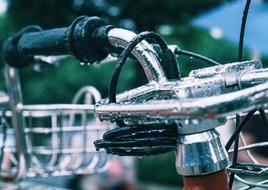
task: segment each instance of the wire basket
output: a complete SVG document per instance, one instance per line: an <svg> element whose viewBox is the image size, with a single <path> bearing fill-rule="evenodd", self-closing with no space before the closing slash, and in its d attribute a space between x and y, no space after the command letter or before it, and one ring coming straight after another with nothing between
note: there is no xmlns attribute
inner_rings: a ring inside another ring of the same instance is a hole
<svg viewBox="0 0 268 190"><path fill-rule="evenodd" d="M254 188L261 189L267 189L268 187L268 163L267 158L268 157L257 154L256 149L261 148L267 147L268 145L268 141L256 142L257 143L249 142L248 143L248 138L242 131L239 136L240 142L241 142L238 149L239 156L239 160L234 168L231 164L227 169L230 172L235 173L235 177L236 181L235 185L235 189L242 190L250 189ZM232 156L234 152L234 149L231 149L227 152Z"/></svg>
<svg viewBox="0 0 268 190"><path fill-rule="evenodd" d="M104 132L112 128L111 124L107 122L101 122L94 117L94 106L91 100L94 99L95 103L101 99L99 92L93 87L86 87L82 88L74 97L72 104L33 105L21 105L18 100L14 99L17 93L21 93L20 88L16 88L10 95L10 109L5 109L1 106L0 113L0 160L1 168L0 173L2 178L6 179L15 180L25 176L28 177L35 177L40 176L44 177L51 176L63 176L81 174L92 174L106 171L109 166L111 156L107 155L104 151L96 151L93 142L101 137ZM18 76L16 72L15 78L8 78L8 88L12 87L12 84L18 87ZM83 104L78 104L83 97ZM9 73L12 68L8 68ZM11 104L15 102L16 106Z"/></svg>

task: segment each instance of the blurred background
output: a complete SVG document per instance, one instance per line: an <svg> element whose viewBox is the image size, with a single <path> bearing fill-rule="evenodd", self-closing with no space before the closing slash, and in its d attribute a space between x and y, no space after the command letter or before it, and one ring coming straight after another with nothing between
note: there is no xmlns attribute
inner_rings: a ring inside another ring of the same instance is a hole
<svg viewBox="0 0 268 190"><path fill-rule="evenodd" d="M97 16L102 17L108 24L129 29L138 32L150 30L160 33L169 44L176 44L182 49L196 52L209 57L221 63L235 62L237 58L240 25L245 1L224 0L143 0L28 0L0 0L0 45L9 36L13 35L25 26L34 24L39 25L44 29L69 26L72 21L80 15ZM62 61L57 67L40 69L37 73L30 67L25 69L21 72L24 98L24 103L29 104L52 103L69 103L77 90L84 85L92 85L101 91L103 97L107 97L107 91L113 68L115 64L97 65L83 65L73 58L69 58ZM116 158L110 173L97 176L65 178L46 180L47 183L55 184L56 186L74 189L94 189L92 184L100 183L97 189L142 189L146 190L155 189L177 189L182 183L180 178L175 169L175 155L172 153L153 157L133 158ZM268 52L267 43L263 39L267 38L267 32L268 8L268 1L253 0L249 15L245 37L245 49L244 60L254 58L262 60L265 66L268 62L267 58ZM120 78L118 92L133 88L147 82L145 76L139 65L134 61L130 61L124 68ZM186 76L193 69L205 67L205 64L188 58L179 57L178 62L182 75ZM0 74L0 89L5 91L4 74ZM3 70L4 63L0 59L0 69ZM112 181L111 176L117 176ZM104 181L107 185L102 184Z"/></svg>

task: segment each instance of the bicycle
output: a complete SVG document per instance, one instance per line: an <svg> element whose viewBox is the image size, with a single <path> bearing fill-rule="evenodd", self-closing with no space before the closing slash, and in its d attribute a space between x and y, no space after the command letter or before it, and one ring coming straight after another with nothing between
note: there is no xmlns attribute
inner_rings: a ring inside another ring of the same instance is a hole
<svg viewBox="0 0 268 190"><path fill-rule="evenodd" d="M267 92L268 87L267 78L268 70L263 68L259 61L242 61L221 65L217 62L206 57L180 49L175 46L168 46L161 36L153 32L144 32L137 35L130 31L106 25L99 17L78 17L68 28L45 30L35 26L25 28L14 37L6 41L4 48L4 57L10 71L8 77L12 80L12 73L16 72L16 68L21 68L28 65L41 56L50 56L70 54L82 62L91 63L102 61L109 55L119 54L118 62L115 68L109 88L109 97L101 100L94 106L86 105L82 107L95 113L96 117L102 121L106 120L116 122L119 127L104 133L103 139L95 141L96 150L105 149L108 154L135 156L154 155L173 151L177 152L176 165L178 173L183 176L185 189L200 187L206 189L230 189L234 177L247 186L240 189L247 189L253 187L262 187L267 188L267 179L260 182L250 182L238 176L242 174L259 176L265 174L267 170L267 165L258 163L249 150L259 146L266 146L265 142L261 144L245 145L238 150L247 152L253 163L237 163L238 136L247 121L259 110L260 114L267 124L267 120L264 111L261 107L265 105L268 99ZM116 87L121 70L129 54L141 64L148 80L147 84L120 94L116 95ZM177 66L175 55L187 55L203 61L213 66L203 69L193 70L188 77L181 78ZM221 141L219 133L214 129L224 124L228 119L239 118L238 115L244 115L249 112L241 123L237 121L237 128L225 147ZM41 110L48 107L29 106L13 103L13 114L21 110ZM234 152L233 165L229 165L227 151L235 141L236 146L229 152ZM18 96L18 91L16 95L9 94L10 102L14 102ZM227 171L231 173L228 186ZM19 64L16 60L21 60Z"/></svg>

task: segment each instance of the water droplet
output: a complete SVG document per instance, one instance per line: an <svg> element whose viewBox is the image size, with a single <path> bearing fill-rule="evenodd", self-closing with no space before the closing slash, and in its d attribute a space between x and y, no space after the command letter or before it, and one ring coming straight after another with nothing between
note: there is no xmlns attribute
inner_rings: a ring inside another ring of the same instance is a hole
<svg viewBox="0 0 268 190"><path fill-rule="evenodd" d="M122 115L121 112L117 112L119 113L117 114L118 118L121 118Z"/></svg>
<svg viewBox="0 0 268 190"><path fill-rule="evenodd" d="M126 152L131 152L131 150L132 149L128 148L127 147Z"/></svg>
<svg viewBox="0 0 268 190"><path fill-rule="evenodd" d="M79 62L81 63L79 64L83 66L85 63L83 62Z"/></svg>
<svg viewBox="0 0 268 190"><path fill-rule="evenodd" d="M191 59L193 59L192 55L190 58Z"/></svg>
<svg viewBox="0 0 268 190"><path fill-rule="evenodd" d="M138 156L138 159L141 159L142 157L143 156Z"/></svg>
<svg viewBox="0 0 268 190"><path fill-rule="evenodd" d="M246 167L249 168L247 169L252 171L254 168L251 166Z"/></svg>
<svg viewBox="0 0 268 190"><path fill-rule="evenodd" d="M195 119L193 119L192 122L194 125L198 125L199 124L199 120Z"/></svg>
<svg viewBox="0 0 268 190"><path fill-rule="evenodd" d="M131 100L131 96L127 96L127 100L130 101Z"/></svg>

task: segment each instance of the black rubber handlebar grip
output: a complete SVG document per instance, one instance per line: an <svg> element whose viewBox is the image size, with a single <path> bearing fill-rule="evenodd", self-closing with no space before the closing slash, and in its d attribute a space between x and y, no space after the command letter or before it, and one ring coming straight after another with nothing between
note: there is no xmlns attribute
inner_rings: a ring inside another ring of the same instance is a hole
<svg viewBox="0 0 268 190"><path fill-rule="evenodd" d="M18 51L24 54L29 55L47 55L45 56L53 55L58 55L71 54L72 52L70 45L70 40L68 34L68 28L57 28L59 29L44 30L44 31L25 33L27 34L22 35L18 42Z"/></svg>
<svg viewBox="0 0 268 190"><path fill-rule="evenodd" d="M29 64L34 60L34 56L39 55L49 56L58 55L65 55L67 54L72 55L82 62L91 63L102 60L108 55L107 48L103 42L107 40L107 33L111 27L106 25L104 21L98 17L93 17L81 16L76 19L69 27L52 29L48 30L43 30L39 27L33 26L28 27L22 30L16 35L10 38L4 43L3 50L3 56L5 61L10 65L16 67L23 67Z"/></svg>

